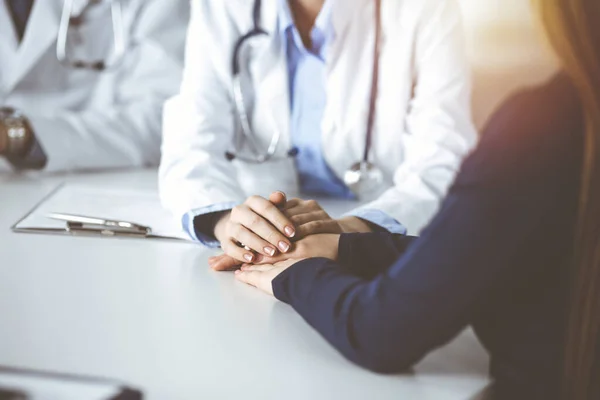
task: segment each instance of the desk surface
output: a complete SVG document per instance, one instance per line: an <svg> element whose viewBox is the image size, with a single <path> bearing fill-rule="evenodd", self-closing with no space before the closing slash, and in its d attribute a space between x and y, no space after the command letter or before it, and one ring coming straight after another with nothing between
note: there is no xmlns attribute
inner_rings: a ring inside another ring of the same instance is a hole
<svg viewBox="0 0 600 400"><path fill-rule="evenodd" d="M92 183L98 186L156 188L155 172L142 171L125 173L40 177L0 176L0 365L117 378L141 388L150 400L216 398L271 399L366 399L476 399L486 386L487 356L469 330L449 345L432 353L416 367L413 374L382 376L362 370L344 359L299 317L290 307L239 283L228 273L216 273L209 270L206 261L211 252L194 244L172 242L43 236L11 233L9 227L58 184L65 181Z"/></svg>

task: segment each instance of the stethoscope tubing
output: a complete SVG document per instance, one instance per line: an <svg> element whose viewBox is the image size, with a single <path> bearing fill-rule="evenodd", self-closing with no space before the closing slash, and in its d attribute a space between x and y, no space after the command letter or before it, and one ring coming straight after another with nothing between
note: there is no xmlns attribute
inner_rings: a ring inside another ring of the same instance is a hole
<svg viewBox="0 0 600 400"><path fill-rule="evenodd" d="M234 46L231 65L232 71L232 87L234 106L240 122L242 134L249 144L254 155L253 159L231 151L226 152L225 157L230 161L236 159L253 164L261 164L271 160L274 158L279 144L281 140L281 132L277 128L272 138L265 154L260 154L255 136L252 131L245 105L245 100L242 88L241 77L241 52L245 43L256 37L269 35L265 30L260 27L260 15L262 8L262 0L255 0L253 8L253 28L239 39ZM298 154L290 150L289 154Z"/></svg>
<svg viewBox="0 0 600 400"><path fill-rule="evenodd" d="M260 154L245 107L245 101L241 84L241 67L240 58L243 45L250 40L256 37L269 34L260 27L260 17L262 6L262 0L255 0L253 8L253 28L239 39L234 45L231 65L234 106L240 121L241 129L244 136L248 141L254 154L254 158L243 156L231 151L226 152L225 156L230 162L235 159L254 164L260 164L273 159L281 139L281 132L276 128L266 153ZM382 33L381 0L375 0L375 39L372 78L365 141L365 147L361 163L367 165L369 161L369 156L372 145L374 128L376 116L376 105L378 94L381 47ZM295 157L298 153L298 149L292 148L285 157Z"/></svg>
<svg viewBox="0 0 600 400"><path fill-rule="evenodd" d="M373 133L376 115L376 104L378 95L381 49L382 32L381 9L381 0L375 0L375 36L372 77L371 88L369 103L369 111L366 130L365 147L362 160L365 165L369 163L369 155L372 145Z"/></svg>

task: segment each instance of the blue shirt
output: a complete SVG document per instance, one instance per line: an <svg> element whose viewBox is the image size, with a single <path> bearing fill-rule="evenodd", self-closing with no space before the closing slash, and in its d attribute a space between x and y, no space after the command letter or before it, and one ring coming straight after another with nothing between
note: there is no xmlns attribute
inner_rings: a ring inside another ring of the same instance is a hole
<svg viewBox="0 0 600 400"><path fill-rule="evenodd" d="M327 99L326 90L326 56L335 34L331 21L331 0L325 3L316 21L311 33L312 49L307 49L304 45L301 37L295 26L287 0L280 0L280 17L279 30L287 57L291 114L290 132L293 144L299 151L295 160L301 188L304 193L326 195L339 198L354 199L354 193L332 172L322 155L321 124Z"/></svg>
<svg viewBox="0 0 600 400"><path fill-rule="evenodd" d="M288 69L291 117L290 132L292 143L299 151L295 159L302 193L324 195L332 197L351 200L355 198L354 194L335 174L327 164L323 155L321 135L321 124L327 99L326 90L326 60L329 47L335 37L335 33L331 18L332 10L332 2L326 0L311 32L312 49L306 48L294 23L288 0L278 0L279 23L278 32L284 45ZM183 217L183 228L195 239L211 247L215 247L219 245L210 232L205 232L213 227L207 226L203 229L203 216L211 213L229 210L236 203L225 203L191 211ZM372 209L355 211L349 214L373 223L392 233L405 234L406 230L400 223L381 211Z"/></svg>

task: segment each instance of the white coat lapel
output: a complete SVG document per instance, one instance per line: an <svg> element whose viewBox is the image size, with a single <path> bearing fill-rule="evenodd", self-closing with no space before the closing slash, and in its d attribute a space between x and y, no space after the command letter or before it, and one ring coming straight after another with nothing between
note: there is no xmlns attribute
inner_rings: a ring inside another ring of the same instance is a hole
<svg viewBox="0 0 600 400"><path fill-rule="evenodd" d="M14 23L13 23L9 9L7 3L4 1L0 1L0 36L2 39L0 42L2 49L11 52L16 52L18 49L18 45L19 45ZM4 57L3 62L4 64Z"/></svg>
<svg viewBox="0 0 600 400"><path fill-rule="evenodd" d="M274 123L276 128L282 133L280 149L289 147L290 107L287 64L283 46L278 28L277 7L263 7L261 27L267 31L270 39L260 38L255 41L251 56L252 60L250 64L251 72L256 86L255 91L255 99L260 105L257 109L264 109L268 115L269 121L265 121L268 132L264 132L270 138L273 133L269 128L269 123Z"/></svg>
<svg viewBox="0 0 600 400"><path fill-rule="evenodd" d="M25 76L40 58L56 40L62 7L62 0L37 0L34 4L23 39L15 55L14 67L7 79L7 86L6 88L9 92Z"/></svg>
<svg viewBox="0 0 600 400"><path fill-rule="evenodd" d="M335 33L335 37L327 59L327 91L328 99L322 126L323 136L323 147L328 149L324 154L330 167L341 177L350 166L361 159L364 151L369 98L371 85L374 42L374 6L372 0L339 0L334 3L334 8L332 16Z"/></svg>
<svg viewBox="0 0 600 400"><path fill-rule="evenodd" d="M0 0L0 39L0 68L0 95L4 92L9 80L17 68L17 64L15 62L19 44L15 28L7 6L6 2Z"/></svg>

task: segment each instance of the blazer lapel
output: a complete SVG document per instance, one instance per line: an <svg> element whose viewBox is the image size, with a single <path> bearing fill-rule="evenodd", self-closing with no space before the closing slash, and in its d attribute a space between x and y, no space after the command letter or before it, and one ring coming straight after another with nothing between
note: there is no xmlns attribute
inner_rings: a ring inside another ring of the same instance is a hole
<svg viewBox="0 0 600 400"><path fill-rule="evenodd" d="M15 56L12 70L7 78L6 87L7 91L11 91L27 74L40 58L56 40L62 8L62 1L52 0L41 0L35 2L27 25L24 37Z"/></svg>

